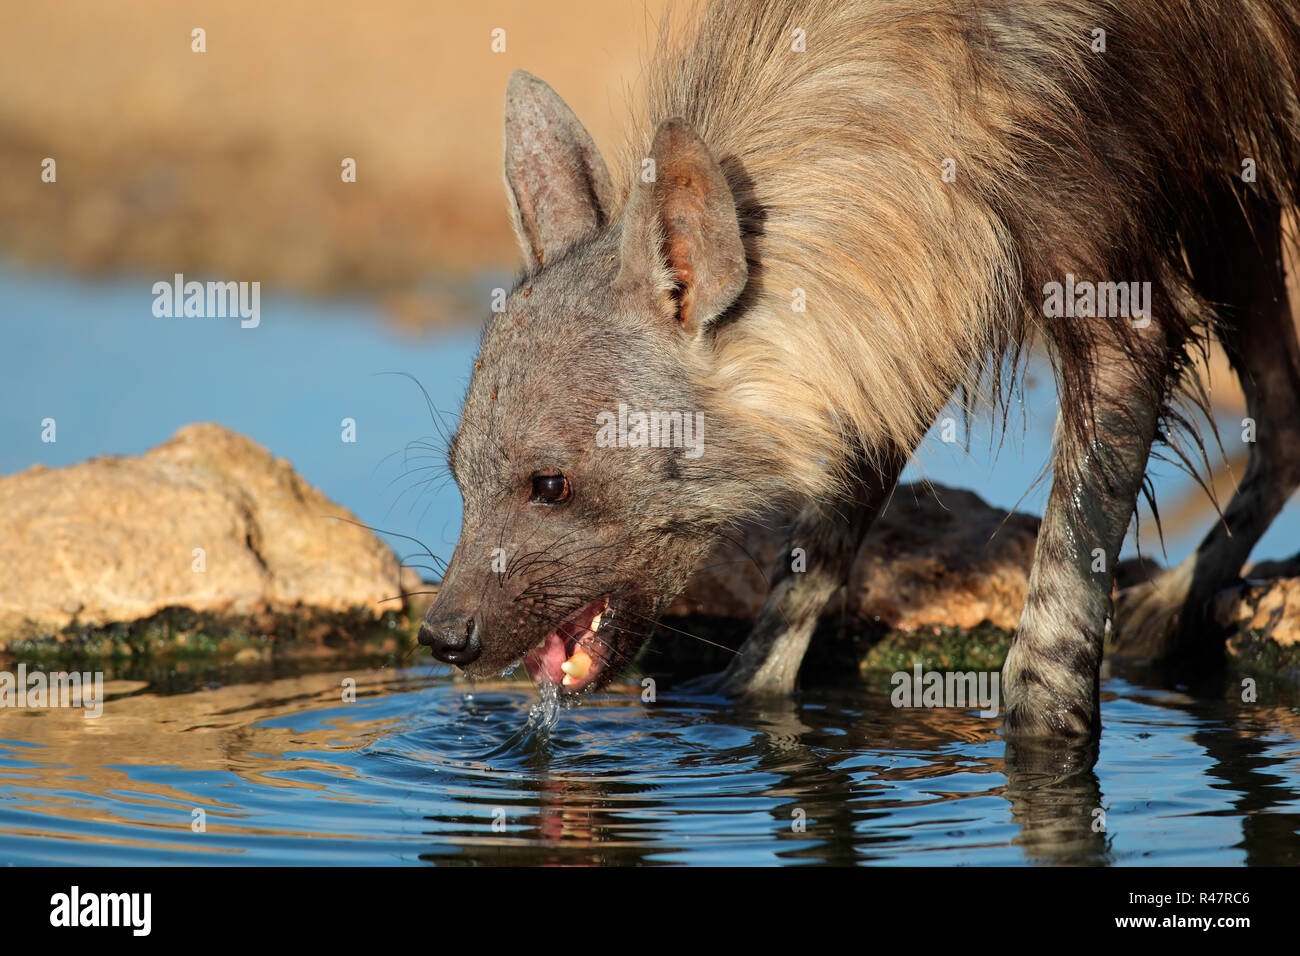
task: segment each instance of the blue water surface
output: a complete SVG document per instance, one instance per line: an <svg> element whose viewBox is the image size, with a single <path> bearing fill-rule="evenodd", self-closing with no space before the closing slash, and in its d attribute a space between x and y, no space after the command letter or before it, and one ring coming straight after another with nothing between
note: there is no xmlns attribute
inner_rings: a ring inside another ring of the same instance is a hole
<svg viewBox="0 0 1300 956"><path fill-rule="evenodd" d="M1103 732L1097 766L1062 773L1056 764L1010 757L993 720L959 709L894 709L885 693L818 689L781 704L752 708L667 691L648 703L637 688L620 687L572 710L552 713L529 684L461 685L426 668L347 671L163 696L137 689L110 699L97 720L69 711L19 712L0 720L0 864L636 864L1179 865L1300 864L1300 720L1294 708L1187 697L1113 676L1103 682ZM340 689L347 676L357 680L357 701L344 703Z"/></svg>

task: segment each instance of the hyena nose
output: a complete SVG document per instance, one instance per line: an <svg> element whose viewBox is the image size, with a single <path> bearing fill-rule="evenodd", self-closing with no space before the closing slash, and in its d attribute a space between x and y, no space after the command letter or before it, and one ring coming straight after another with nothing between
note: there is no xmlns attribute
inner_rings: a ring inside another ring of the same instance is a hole
<svg viewBox="0 0 1300 956"><path fill-rule="evenodd" d="M480 656L482 649L478 625L474 616L451 616L432 621L425 620L419 631L418 640L420 644L430 647L435 658L446 663L461 665L469 664Z"/></svg>

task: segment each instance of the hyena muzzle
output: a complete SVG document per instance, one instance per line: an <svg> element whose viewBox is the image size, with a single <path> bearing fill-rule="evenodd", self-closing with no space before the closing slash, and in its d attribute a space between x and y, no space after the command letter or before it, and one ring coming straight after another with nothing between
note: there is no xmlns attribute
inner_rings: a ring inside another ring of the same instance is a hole
<svg viewBox="0 0 1300 956"><path fill-rule="evenodd" d="M993 380L995 400L1032 346L1051 356L1061 398L1051 487L1020 624L1004 668L1005 730L1020 737L1087 738L1098 729L1098 674L1105 630L1154 654L1193 654L1217 647L1204 610L1300 482L1300 348L1286 293L1281 252L1300 173L1300 15L1295 0L1006 0L964 4L916 0L721 0L708 4L681 38L661 37L642 117L613 177L590 135L551 88L523 71L510 77L505 108L505 181L526 270L487 327L448 460L464 500L463 532L419 639L470 675L495 675L523 661L536 679L575 696L606 684L631 660L710 545L754 514L790 509L790 544L808 557L799 573L780 561L765 608L719 687L736 696L790 692L817 620L910 455L954 392ZM1213 336L1221 342L1243 385L1257 430L1247 473L1218 523L1188 562L1112 603L1113 572L1156 439L1193 438L1183 412L1204 394L1189 358Z"/></svg>

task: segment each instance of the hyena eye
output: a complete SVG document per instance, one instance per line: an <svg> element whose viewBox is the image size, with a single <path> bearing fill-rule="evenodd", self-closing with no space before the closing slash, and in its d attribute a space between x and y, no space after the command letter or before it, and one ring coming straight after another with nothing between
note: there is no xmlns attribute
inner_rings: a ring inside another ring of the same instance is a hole
<svg viewBox="0 0 1300 956"><path fill-rule="evenodd" d="M533 474L531 502L541 504L558 504L566 501L572 496L572 488L567 478L561 473L548 474L544 473Z"/></svg>

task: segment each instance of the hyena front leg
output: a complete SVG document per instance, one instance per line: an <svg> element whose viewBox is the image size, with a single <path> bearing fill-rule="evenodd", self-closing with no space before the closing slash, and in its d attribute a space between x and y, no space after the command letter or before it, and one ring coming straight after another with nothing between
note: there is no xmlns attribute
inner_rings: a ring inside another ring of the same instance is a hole
<svg viewBox="0 0 1300 956"><path fill-rule="evenodd" d="M721 678L720 692L737 697L788 694L794 690L797 673L819 619L828 601L846 580L864 536L893 489L906 458L892 453L878 467L860 467L854 495L830 504L810 504L799 515L769 577L771 590L748 638ZM802 562L792 559L795 548L801 552Z"/></svg>
<svg viewBox="0 0 1300 956"><path fill-rule="evenodd" d="M1002 672L1006 704L1004 730L1015 737L1079 738L1093 735L1099 728L1099 672L1105 628L1110 612L1114 569L1136 502L1159 417L1168 370L1168 353L1155 345L1139 370L1119 346L1098 346L1090 364L1089 382L1093 403L1089 426L1076 435L1058 418L1053 483L1037 541L1025 605ZM1160 336L1154 323L1138 335ZM1062 391L1060 402L1079 400Z"/></svg>

